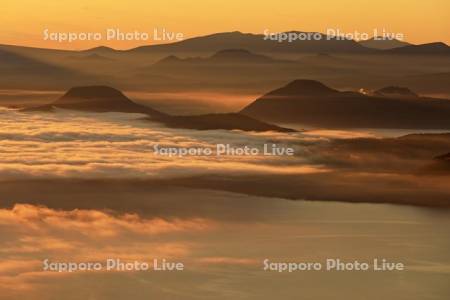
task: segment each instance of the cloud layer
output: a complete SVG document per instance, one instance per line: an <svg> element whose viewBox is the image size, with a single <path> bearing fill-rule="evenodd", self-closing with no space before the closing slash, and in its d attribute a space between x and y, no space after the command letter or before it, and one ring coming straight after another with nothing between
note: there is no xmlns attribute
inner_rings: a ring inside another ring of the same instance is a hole
<svg viewBox="0 0 450 300"><path fill-rule="evenodd" d="M203 132L167 129L156 124L135 119L140 115L115 113L99 114L60 112L56 114L27 114L9 110L2 110L0 121L0 179L21 178L57 178L61 177L84 178L155 178L181 176L219 172L228 173L232 172L249 173L299 173L320 171L320 166L312 166L299 157L227 156L203 156L169 157L154 153L154 146L157 145L161 148L215 148L217 144L229 144L233 147L246 146L262 148L270 137L238 132ZM280 135L278 141L283 143L283 138L289 139L293 137Z"/></svg>

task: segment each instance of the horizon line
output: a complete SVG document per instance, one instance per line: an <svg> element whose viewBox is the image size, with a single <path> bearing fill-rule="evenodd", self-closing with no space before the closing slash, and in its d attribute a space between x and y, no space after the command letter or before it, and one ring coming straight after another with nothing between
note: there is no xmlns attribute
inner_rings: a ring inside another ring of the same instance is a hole
<svg viewBox="0 0 450 300"><path fill-rule="evenodd" d="M202 35L194 36L177 41L170 41L166 43L144 44L136 46L129 48L115 48L108 46L104 44L100 44L96 46L83 49L59 48L49 48L37 46L32 46L21 44L6 44L0 42L0 46L9 46L25 48L30 48L42 50L66 51L79 52L93 50L99 48L106 48L114 51L123 52L130 51L139 48L174 44L196 38L200 38L220 34L233 33L237 33L245 35L249 34L252 35L263 35L263 33L244 32L237 30L232 31L216 32ZM290 31L281 31L276 33L302 32L307 33L318 33L323 35L327 35L323 32L313 31L288 30ZM410 43L405 40L399 40L397 41L408 43L412 45L421 45L435 43L442 43L448 46L447 43L440 41L435 41L416 44ZM368 40L364 40L346 39L358 43ZM369 40L373 39L375 36L371 36Z"/></svg>

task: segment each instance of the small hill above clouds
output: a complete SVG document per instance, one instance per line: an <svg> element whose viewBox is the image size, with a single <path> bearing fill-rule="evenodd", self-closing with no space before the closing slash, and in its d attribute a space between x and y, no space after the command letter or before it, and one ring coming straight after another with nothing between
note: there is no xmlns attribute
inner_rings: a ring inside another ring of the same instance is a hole
<svg viewBox="0 0 450 300"><path fill-rule="evenodd" d="M244 49L226 49L217 52L208 59L216 62L226 62L249 63L269 63L275 60L267 56L263 55L256 54Z"/></svg>
<svg viewBox="0 0 450 300"><path fill-rule="evenodd" d="M126 97L123 93L116 89L106 86L84 86L82 87L75 87L70 89L61 97L52 103L38 107L26 109L27 111L51 110L55 107L57 108L95 112L116 112L139 113L147 114L156 117L162 117L164 114L145 106L140 105L135 103Z"/></svg>
<svg viewBox="0 0 450 300"><path fill-rule="evenodd" d="M316 80L300 79L292 81L283 87L270 92L265 96L273 96L271 95L278 96L327 96L335 94L339 92L339 91L333 89Z"/></svg>
<svg viewBox="0 0 450 300"><path fill-rule="evenodd" d="M25 109L22 111L51 111L55 108L74 110L89 112L111 112L134 113L146 114L150 120L162 123L169 127L202 130L211 130L220 129L227 130L262 131L292 132L293 130L266 123L238 113L197 115L191 116L173 116L160 112L149 107L138 104L129 99L119 90L106 86L85 86L72 88L57 100L49 104L32 108Z"/></svg>
<svg viewBox="0 0 450 300"><path fill-rule="evenodd" d="M380 90L390 96L370 96L359 93L334 90L317 81L311 80L296 80L283 87L272 91L257 99L242 110L241 113L255 118L282 124L295 124L323 128L376 128L409 129L450 129L450 100L415 97L404 97L405 94L412 95L410 90L396 87L390 87ZM392 92L401 93L401 97L393 96Z"/></svg>
<svg viewBox="0 0 450 300"><path fill-rule="evenodd" d="M412 44L406 42L395 39L384 39L380 37L375 38L377 39L373 38L367 40L359 41L359 44L364 46L364 47L382 50L391 49L407 46Z"/></svg>

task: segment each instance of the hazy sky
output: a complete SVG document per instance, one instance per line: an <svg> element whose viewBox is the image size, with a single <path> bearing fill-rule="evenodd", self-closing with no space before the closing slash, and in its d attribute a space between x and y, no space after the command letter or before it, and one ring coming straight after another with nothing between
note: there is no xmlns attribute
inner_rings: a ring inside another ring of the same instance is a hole
<svg viewBox="0 0 450 300"><path fill-rule="evenodd" d="M2 3L2 17L0 31L0 43L26 45L53 48L81 49L101 45L106 45L118 48L130 48L138 45L160 43L155 41L106 41L104 37L106 28L119 28L122 32L138 30L152 35L154 28L183 33L185 38L217 32L240 30L244 32L262 33L266 28L272 32L294 30L325 32L328 28L339 29L344 32L366 32L372 35L374 29L404 34L408 41L415 43L438 41L450 42L450 2L446 0L381 0L375 1L333 0L311 1L287 0L276 1L236 0L221 1L215 0L199 0L195 1L179 0L152 1L144 0L113 1L109 0L61 0L57 1L39 0L21 0L15 1L7 0ZM54 32L99 32L103 34L103 40L82 41L69 43L44 40L44 29Z"/></svg>

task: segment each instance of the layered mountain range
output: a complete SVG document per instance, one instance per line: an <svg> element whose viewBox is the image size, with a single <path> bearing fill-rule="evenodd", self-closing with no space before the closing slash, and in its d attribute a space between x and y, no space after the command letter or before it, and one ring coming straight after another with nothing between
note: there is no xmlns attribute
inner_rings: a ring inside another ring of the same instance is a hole
<svg viewBox="0 0 450 300"><path fill-rule="evenodd" d="M406 43L399 45L400 41L392 42L387 47L386 42L382 43L374 43L382 46L377 46L371 41L363 42L359 43L353 40L327 36L320 33L309 33L320 35L321 39L297 39L291 42L274 40L262 34L253 34L236 31L234 32L227 32L192 38L170 44L143 46L127 50L129 52L169 52L173 53L180 52L216 52L224 49L243 48L253 52L267 53L288 52L292 52L299 53L303 52L314 53L357 53L361 54L378 53L386 51L391 51L394 47L396 53L413 53L429 54L433 53L438 54L450 54L450 47L443 43L431 43L420 45L413 45ZM304 33L299 31L286 32L286 34L293 33L297 35Z"/></svg>
<svg viewBox="0 0 450 300"><path fill-rule="evenodd" d="M320 33L320 40L296 40L291 42L268 39L262 34L252 34L237 32L225 32L192 38L168 44L150 45L127 50L117 50L103 46L81 51L45 49L8 45L0 45L0 89L53 90L66 90L72 86L97 85L115 86L125 90L141 90L177 91L214 89L219 90L237 89L260 93L296 78L316 79L332 83L335 87L346 87L357 89L364 86L372 88L391 84L413 86L418 92L430 94L450 94L448 80L450 47L443 43L433 43L418 45L402 45L393 41L374 41L377 45L368 46L363 43L344 39L330 38ZM302 32L290 32L298 35Z"/></svg>

